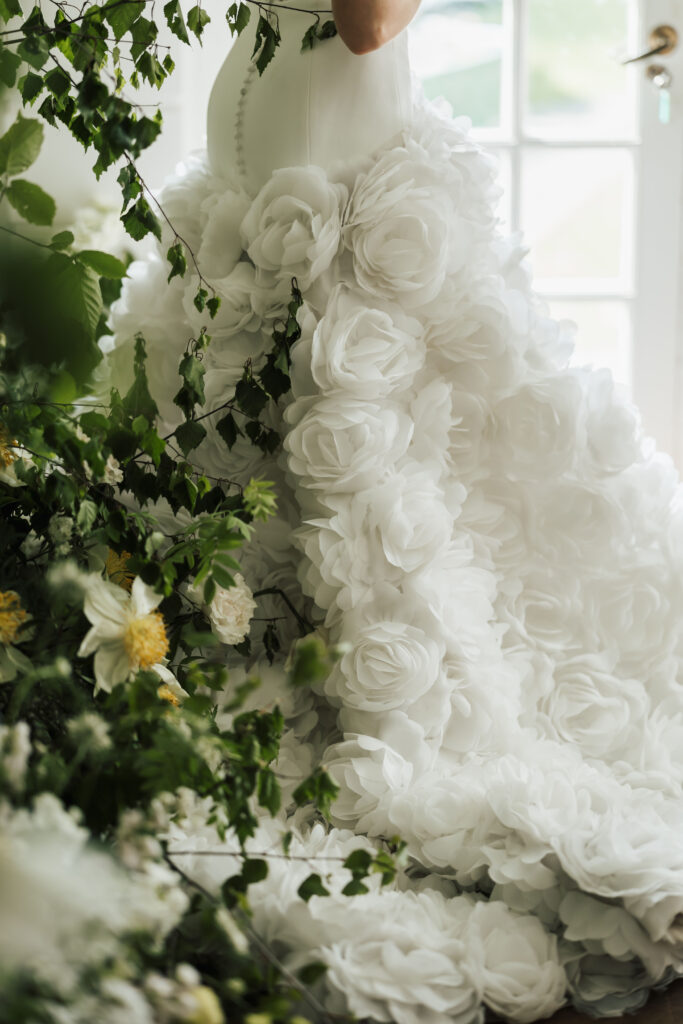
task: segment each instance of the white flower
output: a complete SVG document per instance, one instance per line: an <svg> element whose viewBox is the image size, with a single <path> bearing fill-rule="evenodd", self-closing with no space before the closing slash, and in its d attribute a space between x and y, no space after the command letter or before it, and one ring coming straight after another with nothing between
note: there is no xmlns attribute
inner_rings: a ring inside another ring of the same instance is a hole
<svg viewBox="0 0 683 1024"><path fill-rule="evenodd" d="M369 307L367 297L353 291L341 283L332 291L323 317L313 334L311 350L311 371L313 378L323 393L339 389L348 390L358 398L378 399L409 385L424 362L425 348L419 321L402 313L401 309L378 301Z"/></svg>
<svg viewBox="0 0 683 1024"><path fill-rule="evenodd" d="M115 485L121 483L123 480L123 474L118 461L111 453L107 458L104 469L104 482L110 485Z"/></svg>
<svg viewBox="0 0 683 1024"><path fill-rule="evenodd" d="M67 728L68 732L75 744L86 749L98 752L111 748L111 742L108 723L98 714L91 712L84 712L68 722Z"/></svg>
<svg viewBox="0 0 683 1024"><path fill-rule="evenodd" d="M341 211L347 199L347 191L344 186L329 183L325 172L317 166L276 169L253 201L241 224L241 232L249 255L265 282L269 276L289 282L296 275L300 289L305 290L326 270L337 253L340 243Z"/></svg>
<svg viewBox="0 0 683 1024"><path fill-rule="evenodd" d="M336 697L349 707L376 712L410 705L435 685L441 671L441 652L437 642L417 627L398 620L382 620L367 623L351 635L352 647L334 667L325 684L325 692Z"/></svg>
<svg viewBox="0 0 683 1024"><path fill-rule="evenodd" d="M241 256L242 248L239 233L239 227L249 205L249 200L245 193L228 189L222 192L213 192L202 201L201 208L202 213L206 218L206 224L196 256L200 267L211 280L224 278L233 271Z"/></svg>
<svg viewBox="0 0 683 1024"><path fill-rule="evenodd" d="M328 1002L329 1009L339 1012L351 1012L359 1018L408 1024L479 1024L482 1020L480 967L463 938L462 919L470 908L468 899L448 900L436 891L426 889L421 892L383 892L356 898L351 905L330 908L330 916L344 917L344 936L317 950L317 956L327 964L326 984L332 987L332 997Z"/></svg>
<svg viewBox="0 0 683 1024"><path fill-rule="evenodd" d="M73 532L74 521L72 517L61 514L55 514L50 519L48 526L48 534L55 547L55 552L58 554L68 553L70 549L69 542Z"/></svg>
<svg viewBox="0 0 683 1024"><path fill-rule="evenodd" d="M373 484L382 470L400 458L406 451L414 429L409 417L396 405L377 403L341 393L335 393L313 403L286 435L283 444L289 455L288 463L292 472L301 477L304 486L326 492L351 491ZM285 409L285 418L291 419L301 408L298 400Z"/></svg>
<svg viewBox="0 0 683 1024"><path fill-rule="evenodd" d="M406 309L416 309L433 301L441 289L447 273L457 271L465 260L470 236L467 224L455 212L448 190L436 169L431 167L423 148L409 140L406 147L394 147L378 158L367 172L359 175L350 199L343 231L344 242L353 254L355 276L362 288L374 295L384 296L396 301Z"/></svg>
<svg viewBox="0 0 683 1024"><path fill-rule="evenodd" d="M584 371L585 395L588 413L586 426L589 452L601 472L617 473L633 463L638 457L643 436L641 413L637 406L616 391L615 382L610 369L590 367Z"/></svg>
<svg viewBox="0 0 683 1024"><path fill-rule="evenodd" d="M240 572L235 572L233 576L235 583L234 587L226 588L217 585L215 594L208 608L203 602L202 594L203 586L198 588L193 585L188 586L188 595L191 600L199 602L208 616L214 633L223 644L238 644L248 635L250 627L250 621L257 606L249 586Z"/></svg>
<svg viewBox="0 0 683 1024"><path fill-rule="evenodd" d="M583 435L581 416L582 391L577 369L573 368L521 384L512 394L498 402L493 409L493 419L490 432L491 450L496 461L512 479L540 480L559 475L570 468L581 448Z"/></svg>
<svg viewBox="0 0 683 1024"><path fill-rule="evenodd" d="M554 682L541 707L558 737L567 742L577 743L588 757L612 758L620 751L624 757L630 753L629 746L637 748L639 735L647 718L648 700L644 686L636 680L617 677L606 666L604 657L598 654L580 654L560 662L554 669Z"/></svg>
<svg viewBox="0 0 683 1024"><path fill-rule="evenodd" d="M506 1019L526 1024L551 1016L565 1002L566 977L558 957L557 938L547 933L536 917L516 915L500 902L480 901L475 905L467 923L468 930L480 940L483 951L483 999L488 1006Z"/></svg>
<svg viewBox="0 0 683 1024"><path fill-rule="evenodd" d="M156 609L163 596L154 591L138 576L133 580L130 596L121 588L104 580L95 573L87 578L84 611L92 626L82 642L78 652L81 658L94 653L95 689L110 692L114 686L127 681L140 669L152 670L165 682L176 681L163 662L168 652L168 641L163 617Z"/></svg>
<svg viewBox="0 0 683 1024"><path fill-rule="evenodd" d="M324 764L330 776L339 787L339 793L332 805L332 820L341 827L353 826L359 831L374 835L381 834L387 822L385 805L395 791L408 787L413 775L413 766L385 743L368 735L358 735L329 747L323 757Z"/></svg>

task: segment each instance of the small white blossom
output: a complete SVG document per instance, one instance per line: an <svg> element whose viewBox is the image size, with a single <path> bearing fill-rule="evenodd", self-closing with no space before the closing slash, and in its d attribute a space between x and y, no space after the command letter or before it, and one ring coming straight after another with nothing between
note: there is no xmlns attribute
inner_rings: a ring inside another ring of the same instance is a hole
<svg viewBox="0 0 683 1024"><path fill-rule="evenodd" d="M26 768L31 751L30 732L27 722L20 721L11 726L0 724L0 764L4 778L15 791L21 791L24 786Z"/></svg>
<svg viewBox="0 0 683 1024"><path fill-rule="evenodd" d="M104 470L104 480L106 484L115 485L121 483L123 480L123 473L120 468L120 464L116 458L110 454L107 458Z"/></svg>
<svg viewBox="0 0 683 1024"><path fill-rule="evenodd" d="M83 712L80 716L69 721L67 728L70 736L78 746L96 752L103 751L111 747L111 741L109 733L109 726L101 716L92 712Z"/></svg>
<svg viewBox="0 0 683 1024"><path fill-rule="evenodd" d="M213 600L208 607L203 603L201 589L191 585L188 589L188 595L192 600L201 602L203 609L208 616L214 633L223 644L239 644L249 632L249 624L257 604L253 597L252 592L241 573L237 572L234 574L235 586L228 588L217 586Z"/></svg>

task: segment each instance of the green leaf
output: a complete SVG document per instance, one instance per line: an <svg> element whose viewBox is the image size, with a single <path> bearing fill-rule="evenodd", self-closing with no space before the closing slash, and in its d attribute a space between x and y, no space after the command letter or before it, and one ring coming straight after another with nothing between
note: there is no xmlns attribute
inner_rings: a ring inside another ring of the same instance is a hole
<svg viewBox="0 0 683 1024"><path fill-rule="evenodd" d="M202 424L192 420L187 420L177 428L174 435L184 455L186 455L200 444L206 435L206 431Z"/></svg>
<svg viewBox="0 0 683 1024"><path fill-rule="evenodd" d="M127 233L136 240L140 240L151 232L161 241L161 223L150 208L145 198L141 196L120 218Z"/></svg>
<svg viewBox="0 0 683 1024"><path fill-rule="evenodd" d="M247 3L232 3L226 14L226 18L231 31L232 35L239 34L244 30L249 23L251 15L251 11Z"/></svg>
<svg viewBox="0 0 683 1024"><path fill-rule="evenodd" d="M170 0L164 6L164 13L166 17L167 23L172 32L184 43L189 43L189 39L181 7L178 0Z"/></svg>
<svg viewBox="0 0 683 1024"><path fill-rule="evenodd" d="M21 216L30 223L43 226L51 224L55 216L56 206L54 199L45 192L40 186L22 179L14 179L10 184L5 193L10 203Z"/></svg>
<svg viewBox="0 0 683 1024"><path fill-rule="evenodd" d="M92 268L99 276L109 278L118 279L123 278L126 274L126 268L123 262L116 257L108 253L97 250L83 250L75 254L79 262Z"/></svg>
<svg viewBox="0 0 683 1024"><path fill-rule="evenodd" d="M218 562L214 562L211 569L212 575L218 585L225 589L229 589L235 586L235 578L229 573L227 569Z"/></svg>
<svg viewBox="0 0 683 1024"><path fill-rule="evenodd" d="M44 130L42 125L38 120L25 118L19 113L15 121L0 139L0 174L5 174L13 176L22 172L32 165L40 153L44 135Z"/></svg>
<svg viewBox="0 0 683 1024"><path fill-rule="evenodd" d="M358 849L347 856L343 864L343 866L351 871L355 875L359 874L363 876L367 875L373 860L372 854L368 850Z"/></svg>
<svg viewBox="0 0 683 1024"><path fill-rule="evenodd" d="M302 983L307 986L312 986L328 971L328 965L320 961L314 961L302 967L297 973L297 976Z"/></svg>
<svg viewBox="0 0 683 1024"><path fill-rule="evenodd" d="M207 11L206 11L198 4L189 10L187 16L187 23L188 27L195 35L201 44L201 37L203 33L205 25L209 23L211 19Z"/></svg>
<svg viewBox="0 0 683 1024"><path fill-rule="evenodd" d="M16 52L21 58L37 70L41 69L49 58L50 52L49 46L45 36L40 35L26 36L19 45Z"/></svg>
<svg viewBox="0 0 683 1024"><path fill-rule="evenodd" d="M329 892L323 884L319 874L313 873L302 882L297 891L299 896L306 902L314 895L321 896L328 896Z"/></svg>
<svg viewBox="0 0 683 1024"><path fill-rule="evenodd" d="M257 417L268 402L268 394L253 380L244 378L237 382L235 393L235 398L241 410L249 416Z"/></svg>
<svg viewBox="0 0 683 1024"><path fill-rule="evenodd" d="M206 301L206 308L208 309L211 319L214 319L220 307L222 301L220 296L215 295Z"/></svg>
<svg viewBox="0 0 683 1024"><path fill-rule="evenodd" d="M181 242L177 242L169 247L167 254L167 259L171 265L171 269L167 279L168 283L176 275L184 277L187 267L187 261L185 256L184 247Z"/></svg>
<svg viewBox="0 0 683 1024"><path fill-rule="evenodd" d="M111 27L117 40L125 34L137 20L144 9L145 5L143 1L122 3L118 0L111 0L111 3L102 6L102 12L105 19Z"/></svg>
<svg viewBox="0 0 683 1024"><path fill-rule="evenodd" d="M49 91L60 98L68 93L71 87L71 82L67 74L60 68L54 68L45 75L44 82Z"/></svg>
<svg viewBox="0 0 683 1024"><path fill-rule="evenodd" d="M13 87L16 82L17 74L22 62L20 57L12 51L0 44L0 81L9 88Z"/></svg>
<svg viewBox="0 0 683 1024"><path fill-rule="evenodd" d="M74 242L74 236L72 232L68 230L64 230L53 235L49 245L54 251L61 251L66 249Z"/></svg>
<svg viewBox="0 0 683 1024"><path fill-rule="evenodd" d="M96 520L98 511L97 505L92 501L88 499L84 499L80 505L77 517L77 525L81 533L88 534Z"/></svg>
<svg viewBox="0 0 683 1024"><path fill-rule="evenodd" d="M12 17L23 14L19 0L0 0L0 19L5 22L9 21Z"/></svg>
<svg viewBox="0 0 683 1024"><path fill-rule="evenodd" d="M61 253L53 253L46 262L46 269L50 272L52 287L59 293L61 300L74 320L81 324L92 337L94 337L102 309L102 299L98 276L89 268L76 263L69 257Z"/></svg>
<svg viewBox="0 0 683 1024"><path fill-rule="evenodd" d="M256 858L249 858L244 861L241 874L245 881L246 885L255 884L265 879L268 874L268 868L267 863L264 859Z"/></svg>
<svg viewBox="0 0 683 1024"><path fill-rule="evenodd" d="M25 103L31 103L40 93L44 87L44 81L42 77L29 70L18 82L18 87Z"/></svg>
<svg viewBox="0 0 683 1024"><path fill-rule="evenodd" d="M132 165L126 163L122 168L118 175L117 182L121 185L124 202L128 202L138 196L142 189L135 170Z"/></svg>
<svg viewBox="0 0 683 1024"><path fill-rule="evenodd" d="M216 423L216 429L221 437L226 443L231 450L237 439L239 431L233 415L230 411L225 416Z"/></svg>
<svg viewBox="0 0 683 1024"><path fill-rule="evenodd" d="M364 883L359 880L354 878L343 887L342 894L348 896L361 895L369 892L369 888Z"/></svg>
<svg viewBox="0 0 683 1024"><path fill-rule="evenodd" d="M255 62L260 76L274 56L276 49L280 42L281 38L279 30L272 25L263 15L260 15L257 25L254 47L252 53L252 58L255 58Z"/></svg>

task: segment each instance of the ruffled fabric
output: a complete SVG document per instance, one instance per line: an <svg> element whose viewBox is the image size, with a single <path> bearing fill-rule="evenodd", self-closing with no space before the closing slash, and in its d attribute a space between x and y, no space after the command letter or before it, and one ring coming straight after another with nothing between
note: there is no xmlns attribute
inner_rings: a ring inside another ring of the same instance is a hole
<svg viewBox="0 0 683 1024"><path fill-rule="evenodd" d="M280 515L259 529L240 562L250 587L280 586L332 641L349 647L283 741L284 774L293 781L321 758L340 787L330 837L301 836L302 850L364 834L375 843L399 833L431 885L294 904L297 874L291 865L273 870L255 901L255 923L299 960L313 953L327 964L327 1005L381 1021L480 1022L484 1003L509 1020L539 1021L568 998L589 1013L615 1016L642 1004L649 990L683 972L683 490L672 461L644 434L638 409L620 394L608 369L571 365L574 324L554 320L531 286L521 237L502 237L496 216L495 164L469 136L469 121L420 100L414 126L402 142L328 176L315 167L278 170L256 196L209 173L202 153L180 169L159 196L224 298L206 358L208 404L238 380L245 359L263 356L295 274L304 290L302 336L293 348L292 390L269 415L285 439L279 455L266 460L241 438L230 454L212 426L194 457L208 473L243 481L254 471L277 481ZM136 264L111 317L115 333L109 371L119 374L133 326L147 337L151 388L169 428L174 425L175 366L196 323L196 276L159 287L161 255ZM256 614L273 614L270 597Z"/></svg>

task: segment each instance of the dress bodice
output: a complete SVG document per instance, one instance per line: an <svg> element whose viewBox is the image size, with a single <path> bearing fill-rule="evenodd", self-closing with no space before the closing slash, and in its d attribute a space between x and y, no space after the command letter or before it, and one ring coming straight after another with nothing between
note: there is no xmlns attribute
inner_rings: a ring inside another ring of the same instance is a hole
<svg viewBox="0 0 683 1024"><path fill-rule="evenodd" d="M315 164L327 169L338 160L364 156L398 135L411 121L410 77L406 31L378 50L362 56L354 55L337 36L316 43L313 48L301 53L301 38L313 22L313 11L327 7L325 0L291 0L300 10L276 6L282 39L273 59L260 77L251 60L258 18L255 11L248 26L235 41L219 71L212 88L207 112L207 147L211 169L220 174L239 169L249 192L259 189L277 167ZM326 12L320 15L322 22L332 15Z"/></svg>

